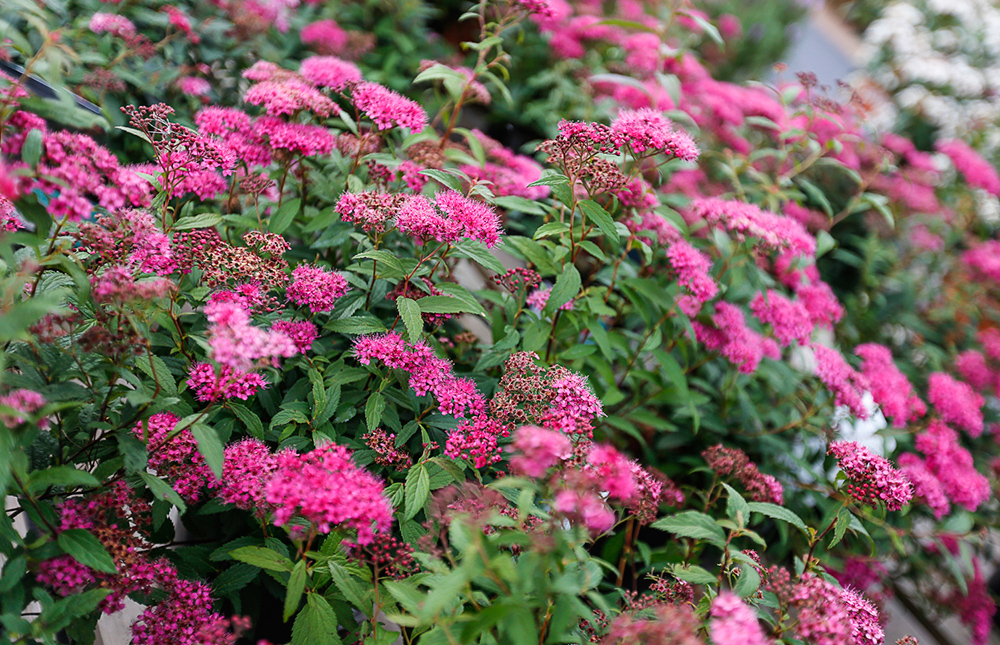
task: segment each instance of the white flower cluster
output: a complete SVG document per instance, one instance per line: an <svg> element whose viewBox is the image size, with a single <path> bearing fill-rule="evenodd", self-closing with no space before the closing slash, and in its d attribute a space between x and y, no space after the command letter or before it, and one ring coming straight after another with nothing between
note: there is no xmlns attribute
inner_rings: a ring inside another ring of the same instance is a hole
<svg viewBox="0 0 1000 645"><path fill-rule="evenodd" d="M896 0L884 9L880 18L871 23L864 35L874 80L892 95L898 108L919 114L940 129L939 134L943 138L960 137L969 139L969 133L987 131L1000 120L1000 5L991 0ZM979 144L989 152L996 150L997 141L984 141Z"/></svg>

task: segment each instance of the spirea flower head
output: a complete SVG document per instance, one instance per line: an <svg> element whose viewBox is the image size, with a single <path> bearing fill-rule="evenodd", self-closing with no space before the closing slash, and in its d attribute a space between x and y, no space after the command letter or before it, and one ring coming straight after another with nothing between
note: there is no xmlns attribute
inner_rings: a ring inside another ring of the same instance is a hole
<svg viewBox="0 0 1000 645"><path fill-rule="evenodd" d="M633 475L629 460L611 445L592 445L587 454L583 470L593 479L597 487L608 493L609 498L625 502L629 502L637 492L637 484Z"/></svg>
<svg viewBox="0 0 1000 645"><path fill-rule="evenodd" d="M274 522L278 527L289 523L293 517L300 517L311 523L314 529L320 533L328 533L335 527L357 529L357 543L363 545L371 542L376 531L387 531L392 522L392 506L383 493L383 484L370 473L354 464L347 449L336 444L330 443L303 454L284 450L276 455L274 472L265 486L265 500L274 507Z"/></svg>
<svg viewBox="0 0 1000 645"><path fill-rule="evenodd" d="M13 409L17 413L13 414L0 413L0 422L8 428L15 428L26 421L26 417L34 414L45 405L45 399L40 393L26 389L14 389L0 396L0 405ZM42 428L48 427L48 419L41 419L38 425Z"/></svg>
<svg viewBox="0 0 1000 645"><path fill-rule="evenodd" d="M267 383L261 375L255 372L237 372L224 365L219 368L219 374L210 363L195 363L189 371L189 377L186 383L195 393L196 398L204 403L221 399L237 398L246 400L260 389L267 387Z"/></svg>
<svg viewBox="0 0 1000 645"><path fill-rule="evenodd" d="M224 451L223 475L215 494L225 502L246 510L251 510L263 514L266 507L264 496L265 485L276 466L276 457L263 442L254 438L249 438L227 446Z"/></svg>
<svg viewBox="0 0 1000 645"><path fill-rule="evenodd" d="M950 502L941 482L922 459L918 455L911 453L904 453L898 457L899 468L912 484L915 498L922 500L932 511L936 519L940 519L949 513L951 508Z"/></svg>
<svg viewBox="0 0 1000 645"><path fill-rule="evenodd" d="M989 240L974 244L962 254L962 260L969 268L974 278L978 280L986 280L1000 284L1000 240Z"/></svg>
<svg viewBox="0 0 1000 645"><path fill-rule="evenodd" d="M501 460L502 456L499 440L510 435L508 428L485 414L480 414L459 424L448 436L444 454L453 459L463 458L471 461L474 467L478 469L497 462Z"/></svg>
<svg viewBox="0 0 1000 645"><path fill-rule="evenodd" d="M380 130L387 130L397 126L409 128L413 133L420 133L427 123L427 115L420 105L377 83L363 82L353 87L352 94L352 101L359 110L367 115Z"/></svg>
<svg viewBox="0 0 1000 645"><path fill-rule="evenodd" d="M312 313L328 312L333 310L336 299L342 297L349 289L346 279L338 273L328 271L316 266L301 265L292 271L293 280L286 291L289 301L299 305L308 305Z"/></svg>
<svg viewBox="0 0 1000 645"><path fill-rule="evenodd" d="M971 186L981 188L995 196L1000 196L1000 177L995 168L962 139L938 140L935 145L936 149L950 158L957 169Z"/></svg>
<svg viewBox="0 0 1000 645"><path fill-rule="evenodd" d="M868 380L869 388L874 400L880 407L883 414L897 427L902 427L908 422L926 413L926 405L916 395L910 382L899 370L894 363L889 349L881 345L871 343L859 345L855 348L855 353L863 359L861 370L862 375Z"/></svg>
<svg viewBox="0 0 1000 645"><path fill-rule="evenodd" d="M307 321L289 321L279 320L272 324L271 330L283 333L291 339L300 353L305 354L311 349L313 341L318 337L318 329L314 323Z"/></svg>
<svg viewBox="0 0 1000 645"><path fill-rule="evenodd" d="M624 142L636 153L664 153L688 161L695 161L700 153L693 139L685 133L676 131L670 121L657 111L647 108L637 110L621 110L616 118L611 124L611 130L619 135Z"/></svg>
<svg viewBox="0 0 1000 645"><path fill-rule="evenodd" d="M303 60L298 72L308 81L317 86L337 91L344 89L348 84L362 81L362 74L356 65L333 56L312 56Z"/></svg>
<svg viewBox="0 0 1000 645"><path fill-rule="evenodd" d="M167 599L144 610L132 626L132 642L136 645L201 645L205 642L202 637L202 628L224 618L212 611L212 600L209 586L201 582L179 579L175 577L166 585L168 593Z"/></svg>
<svg viewBox="0 0 1000 645"><path fill-rule="evenodd" d="M880 623L878 611L873 604L858 591L842 587L840 591L840 600L846 609L852 625L852 633L855 645L882 645L885 638L884 631Z"/></svg>
<svg viewBox="0 0 1000 645"><path fill-rule="evenodd" d="M482 202L467 198L455 191L449 190L435 193L435 204L450 218L462 226L464 236L481 241L489 248L496 246L502 233L499 217L493 207Z"/></svg>
<svg viewBox="0 0 1000 645"><path fill-rule="evenodd" d="M750 307L755 316L762 322L771 325L775 338L784 346L788 346L794 341L804 344L808 343L813 330L813 326L810 314L802 303L791 300L774 290L769 290L765 293L758 293L751 303Z"/></svg>
<svg viewBox="0 0 1000 645"><path fill-rule="evenodd" d="M552 292L552 287L537 288L529 294L524 303L529 307L540 312L545 309ZM559 310L566 311L573 310L574 306L574 300L570 299L559 307Z"/></svg>
<svg viewBox="0 0 1000 645"><path fill-rule="evenodd" d="M958 381L946 373L939 372L931 374L928 380L928 399L945 422L955 425L967 431L974 438L980 436L984 429L982 407L985 402L982 396L975 392L968 384Z"/></svg>
<svg viewBox="0 0 1000 645"><path fill-rule="evenodd" d="M509 449L516 454L509 459L511 473L537 478L542 477L549 468L568 458L572 455L572 441L563 433L535 426L529 425L520 427L515 433L513 442Z"/></svg>
<svg viewBox="0 0 1000 645"><path fill-rule="evenodd" d="M812 256L816 252L815 238L797 221L762 209L755 205L735 200L725 200L713 197L693 199L690 207L693 214L713 225L721 225L737 234L738 239L755 238L759 247L771 251L788 250L800 255Z"/></svg>
<svg viewBox="0 0 1000 645"><path fill-rule="evenodd" d="M848 407L852 414L862 419L867 419L869 415L868 411L863 402L863 393L871 386L864 376L850 367L839 351L821 344L812 344L816 359L816 374L834 395L836 404Z"/></svg>
<svg viewBox="0 0 1000 645"><path fill-rule="evenodd" d="M702 343L710 350L717 351L738 367L740 372L749 374L755 371L764 356L774 359L780 358L780 348L773 340L765 338L760 334L747 326L743 311L735 305L722 301L715 303L715 313L712 317L713 328L699 322L692 322L696 340Z"/></svg>
<svg viewBox="0 0 1000 645"><path fill-rule="evenodd" d="M253 105L262 105L268 115L275 116L287 115L291 116L303 111L308 111L320 117L327 117L340 111L339 107L328 97L303 80L294 78L285 78L280 80L268 80L259 82L251 86L244 95L244 101Z"/></svg>
<svg viewBox="0 0 1000 645"><path fill-rule="evenodd" d="M380 465L393 468L398 471L408 470L412 465L412 459L408 452L404 449L397 448L395 444L396 435L388 434L382 428L375 428L362 436L362 440L375 453L374 462Z"/></svg>
<svg viewBox="0 0 1000 645"><path fill-rule="evenodd" d="M324 126L305 123L289 122L277 117L263 116L258 118L255 124L255 130L257 135L262 137L273 151L284 151L305 156L312 156L329 154L336 146L336 137Z"/></svg>
<svg viewBox="0 0 1000 645"><path fill-rule="evenodd" d="M336 209L341 215L343 221L349 221L366 232L381 233L385 231L387 222L394 219L404 200L404 195L376 192L372 190L360 193L344 192L337 202Z"/></svg>
<svg viewBox="0 0 1000 645"><path fill-rule="evenodd" d="M971 349L958 353L954 362L955 368L966 382L974 388L978 390L982 390L988 387L994 379L993 374L987 364L985 356L981 352Z"/></svg>
<svg viewBox="0 0 1000 645"><path fill-rule="evenodd" d="M718 287L710 272L712 265L711 259L684 239L679 239L670 245L666 252L667 257L670 264L677 276L678 283L685 287L699 302L706 302L714 298L718 291Z"/></svg>
<svg viewBox="0 0 1000 645"><path fill-rule="evenodd" d="M473 380L466 378L447 378L434 388L434 395L437 400L440 412L458 418L471 417L483 413L486 407L486 401Z"/></svg>
<svg viewBox="0 0 1000 645"><path fill-rule="evenodd" d="M132 430L133 435L146 442L149 457L148 466L157 474L167 478L178 495L189 502L197 502L204 487L213 488L217 486L218 482L199 451L194 436L187 427L178 433L172 434L179 420L173 413L165 412L153 415L145 422L138 423Z"/></svg>
<svg viewBox="0 0 1000 645"><path fill-rule="evenodd" d="M762 473L743 451L736 448L730 448L719 444L703 451L702 455L711 469L721 476L731 476L737 479L743 487L752 501L759 502L766 502L779 504L783 503L783 489L780 483L772 476Z"/></svg>
<svg viewBox="0 0 1000 645"><path fill-rule="evenodd" d="M570 434L577 434L589 437L592 436L592 421L604 415L602 403L593 392L586 377L564 369L565 374L561 374L550 382L552 395L549 409L542 415L541 420L543 426Z"/></svg>
<svg viewBox="0 0 1000 645"><path fill-rule="evenodd" d="M251 325L249 313L239 304L234 302L210 302L205 307L205 313L209 322L209 344L211 348L210 358L239 372L249 372L262 363L274 363L278 357L292 357L299 351L288 336L278 331L266 331Z"/></svg>
<svg viewBox="0 0 1000 645"><path fill-rule="evenodd" d="M771 640L764 635L755 611L741 600L739 596L729 591L722 591L711 603L709 629L714 645L771 645Z"/></svg>
<svg viewBox="0 0 1000 645"><path fill-rule="evenodd" d="M908 504L913 494L912 487L908 479L887 460L855 442L837 442L830 445L828 452L839 460L839 466L851 481L844 489L859 502L876 508L878 500L883 502L889 511L899 510Z"/></svg>
<svg viewBox="0 0 1000 645"><path fill-rule="evenodd" d="M854 625L847 607L841 600L841 589L815 575L806 574L791 592L791 603L798 611L798 621L795 627L795 636L803 641L817 645L842 645L852 642Z"/></svg>
<svg viewBox="0 0 1000 645"><path fill-rule="evenodd" d="M976 470L972 454L961 445L958 433L939 420L933 420L924 433L916 435L916 448L926 456L926 465L938 480L950 500L970 511L974 511L991 496L989 480Z"/></svg>
<svg viewBox="0 0 1000 645"><path fill-rule="evenodd" d="M454 242L461 236L462 226L458 221L444 216L437 211L428 199L420 195L415 195L407 198L398 211L396 223L397 229L401 232L422 240L434 239L440 242Z"/></svg>
<svg viewBox="0 0 1000 645"><path fill-rule="evenodd" d="M93 32L98 34L103 33L110 33L116 36L124 38L133 38L136 34L136 27L129 19L124 16L113 14L98 12L93 15L89 23L89 29Z"/></svg>

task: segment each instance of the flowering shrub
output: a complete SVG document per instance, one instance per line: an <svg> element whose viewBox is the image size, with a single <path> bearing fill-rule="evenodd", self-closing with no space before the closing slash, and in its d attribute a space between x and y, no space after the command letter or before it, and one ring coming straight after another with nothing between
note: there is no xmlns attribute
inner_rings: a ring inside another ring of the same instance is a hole
<svg viewBox="0 0 1000 645"><path fill-rule="evenodd" d="M55 32L55 17L27 2L0 9L9 31L0 53L50 77L65 62L70 84L104 106L103 116L56 116L15 77L0 80L1 343L0 481L10 500L1 521L0 625L19 642L92 642L98 618L138 602L133 640L150 645L236 642L241 637L276 643L459 643L632 642L877 644L884 641L880 603L905 579L971 625L975 643L985 642L993 610L978 557L994 515L996 412L1000 351L992 228L969 214L978 191L999 192L995 173L974 149L952 138L918 145L901 135L868 132L861 103L837 104L819 94L808 74L789 87L742 86L718 79L717 27L687 1L660 7L510 0L480 3L429 39L427 17L411 6L391 16L313 3L231 0L191 6L73 2L75 19ZM506 75L532 57L563 73L539 129L541 139L525 146L486 125L538 100L532 78ZM854 419L883 422L877 436L858 438ZM407 17L417 31L395 33Z"/></svg>

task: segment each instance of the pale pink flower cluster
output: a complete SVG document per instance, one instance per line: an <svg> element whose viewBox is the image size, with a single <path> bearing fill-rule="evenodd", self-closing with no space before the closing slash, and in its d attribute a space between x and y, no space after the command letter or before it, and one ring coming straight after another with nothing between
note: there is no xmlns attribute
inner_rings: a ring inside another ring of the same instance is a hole
<svg viewBox="0 0 1000 645"><path fill-rule="evenodd" d="M717 351L739 368L740 372L749 374L755 371L763 357L768 357L776 360L780 358L780 349L776 342L763 336L746 326L744 314L738 307L729 303L720 301L715 304L716 313L712 317L714 328L696 321L692 321L696 339L705 345L707 349Z"/></svg>
<svg viewBox="0 0 1000 645"><path fill-rule="evenodd" d="M189 428L185 428L178 433L174 432L179 420L173 413L164 412L153 415L145 422L138 423L132 430L133 435L146 443L149 456L148 465L156 474L167 478L176 492L185 500L192 503L198 501L204 488L216 488L218 482L199 451L194 437Z"/></svg>
<svg viewBox="0 0 1000 645"><path fill-rule="evenodd" d="M312 46L314 50L324 54L340 55L347 47L349 38L348 33L333 20L327 19L310 23L303 28L299 35L304 44Z"/></svg>
<svg viewBox="0 0 1000 645"><path fill-rule="evenodd" d="M793 301L773 289L766 292L758 293L750 305L751 310L758 319L763 323L771 325L775 337L783 346L787 346L796 341L801 344L807 344L813 330L812 318L809 312L801 302Z"/></svg>
<svg viewBox="0 0 1000 645"><path fill-rule="evenodd" d="M926 456L926 466L929 473L936 477L945 493L952 502L972 511L989 498L991 491L988 479L976 471L972 455L965 448L961 446L958 433L942 422L936 420L931 422L926 431L916 436L916 448ZM909 458L908 463L916 463L913 459ZM935 508L941 508L941 504L937 503Z"/></svg>
<svg viewBox="0 0 1000 645"><path fill-rule="evenodd" d="M659 112L648 108L636 110L622 109L611 124L611 130L620 136L623 142L635 153L664 153L688 161L695 161L699 154L699 150L693 139L686 133L675 130L672 123Z"/></svg>
<svg viewBox="0 0 1000 645"><path fill-rule="evenodd" d="M275 454L275 468L265 486L265 499L274 509L274 525L281 526L287 524L295 517L300 517L310 522L319 533L329 533L333 527L353 528L357 531L356 543L366 545L373 541L375 532L388 531L392 521L392 505L384 495L382 482L365 470L351 462L350 452L344 447L331 442L302 455L289 450Z"/></svg>
<svg viewBox="0 0 1000 645"><path fill-rule="evenodd" d="M880 622L879 613L873 604L858 591L843 587L840 591L840 601L846 609L852 626L853 641L855 645L882 645L886 636Z"/></svg>
<svg viewBox="0 0 1000 645"><path fill-rule="evenodd" d="M180 91L186 95L194 97L207 96L211 91L211 85L206 79L195 76L183 76L177 80L177 86Z"/></svg>
<svg viewBox="0 0 1000 645"><path fill-rule="evenodd" d="M705 219L710 225L721 225L737 234L738 239L755 238L763 249L776 251L787 250L795 254L810 256L814 255L816 250L816 241L800 223L792 219L762 209L755 205L735 200L726 200L712 197L694 199L691 203L691 211L698 218Z"/></svg>
<svg viewBox="0 0 1000 645"><path fill-rule="evenodd" d="M186 382L189 387L194 390L196 399L203 402L209 402L221 399L237 398L246 400L260 389L266 388L268 384L261 375L255 372L238 372L225 365L220 366L218 373L210 363L203 362L193 364L189 371L189 377Z"/></svg>
<svg viewBox="0 0 1000 645"><path fill-rule="evenodd" d="M897 458L901 470L910 481L913 487L914 497L922 499L932 511L936 519L940 519L949 513L951 507L950 502L941 482L928 466L918 455L911 453L904 453Z"/></svg>
<svg viewBox="0 0 1000 645"><path fill-rule="evenodd" d="M363 82L354 86L352 90L352 102L362 112L381 130L387 130L398 126L407 128L414 133L420 133L427 124L427 115L419 104L379 84L370 82Z"/></svg>
<svg viewBox="0 0 1000 645"><path fill-rule="evenodd" d="M316 86L338 91L342 90L350 84L362 81L362 74L356 65L333 56L314 56L304 59L300 65L299 72L306 80Z"/></svg>
<svg viewBox="0 0 1000 645"><path fill-rule="evenodd" d="M967 384L957 380L945 373L939 372L930 375L928 379L928 399L944 421L967 431L972 438L978 437L982 434L984 427L982 408L985 402L982 396L977 393Z"/></svg>
<svg viewBox="0 0 1000 645"><path fill-rule="evenodd" d="M993 383L994 375L987 363L985 356L977 350L969 349L958 354L954 361L955 369L967 383L977 390L983 390Z"/></svg>
<svg viewBox="0 0 1000 645"><path fill-rule="evenodd" d="M564 433L535 426L528 425L520 428L515 432L513 441L509 450L515 453L509 460L510 473L536 478L541 478L552 467L571 457L573 453L573 446L571 440Z"/></svg>
<svg viewBox="0 0 1000 645"><path fill-rule="evenodd" d="M527 306L539 312L541 312L546 306L552 291L552 287L544 287L536 289L529 294L525 301ZM574 300L571 299L559 307L560 310L566 311L574 309Z"/></svg>
<svg viewBox="0 0 1000 645"><path fill-rule="evenodd" d="M381 233L385 231L386 223L394 217L402 201L401 195L371 191L367 191L359 193L344 192L337 202L336 211L342 215L342 221L349 221L366 232L372 232Z"/></svg>
<svg viewBox="0 0 1000 645"><path fill-rule="evenodd" d="M127 18L121 15L98 12L91 17L89 24L89 29L96 34L105 33L109 33L122 38L131 38L135 37L137 32L134 24Z"/></svg>
<svg viewBox="0 0 1000 645"><path fill-rule="evenodd" d="M91 276L92 294L96 302L107 304L119 304L136 301L150 301L157 298L162 298L173 292L177 285L167 278L157 278L141 280L136 280L131 270L121 267L113 266L106 269L99 275Z"/></svg>
<svg viewBox="0 0 1000 645"><path fill-rule="evenodd" d="M279 357L292 357L299 351L287 335L279 331L266 331L250 324L250 313L237 302L212 301L205 306L205 313L209 323L209 332L210 358L220 364L225 365L238 372L249 372L261 364L275 364Z"/></svg>
<svg viewBox="0 0 1000 645"><path fill-rule="evenodd" d="M936 149L950 158L956 168L965 178L970 185L985 190L995 196L1000 196L1000 176L992 165L963 140L957 139L937 141L935 145Z"/></svg>
<svg viewBox="0 0 1000 645"><path fill-rule="evenodd" d="M498 216L494 209L484 203L465 197L454 191L442 191L435 195L434 205L422 195L414 195L407 198L397 213L396 226L399 231L424 241L433 239L439 242L452 243L463 237L479 240L490 249L499 242L502 231Z"/></svg>
<svg viewBox="0 0 1000 645"><path fill-rule="evenodd" d="M834 455L838 460L838 465L851 481L844 489L859 502L877 508L879 500L891 511L899 510L910 502L913 492L909 480L887 460L855 442L834 442L829 447L828 454Z"/></svg>
<svg viewBox="0 0 1000 645"><path fill-rule="evenodd" d="M684 239L678 239L669 246L666 252L669 263L677 275L678 283L687 289L700 304L709 301L718 293L718 287L710 272L712 265L711 259Z"/></svg>
<svg viewBox="0 0 1000 645"><path fill-rule="evenodd" d="M579 445L576 457L550 479L549 486L557 491L554 498L553 510L575 523L580 523L593 533L602 533L614 527L617 515L607 504L611 501L627 504L635 499L639 491L631 462L610 445L599 445L585 442Z"/></svg>
<svg viewBox="0 0 1000 645"><path fill-rule="evenodd" d="M729 591L722 591L712 602L710 612L709 631L714 645L771 645L772 641L764 635L755 611L741 600L739 596Z"/></svg>
<svg viewBox="0 0 1000 645"><path fill-rule="evenodd" d="M839 351L821 344L812 344L816 360L816 374L834 395L836 404L846 406L857 418L868 419L869 413L863 402L863 393L870 388L870 384L864 375L854 370L846 361Z"/></svg>
<svg viewBox="0 0 1000 645"><path fill-rule="evenodd" d="M878 344L871 343L859 345L855 348L855 354L862 358L861 373L868 382L868 388L883 414L896 427L903 427L909 422L926 414L926 405L915 393L913 388L906 376L901 373L894 363L889 348Z"/></svg>
<svg viewBox="0 0 1000 645"><path fill-rule="evenodd" d="M271 149L256 126L256 121L243 111L233 108L209 106L196 113L195 120L201 134L220 138L236 157L249 166L266 166L272 162Z"/></svg>
<svg viewBox="0 0 1000 645"><path fill-rule="evenodd" d="M247 89L243 97L244 101L250 104L263 106L267 114L273 116L293 116L305 110L319 117L326 117L340 112L340 108L328 97L304 80L288 72L288 75L276 75L273 79L259 81Z"/></svg>
<svg viewBox="0 0 1000 645"><path fill-rule="evenodd" d="M287 296L290 302L303 306L308 305L312 313L328 312L334 310L335 300L343 296L350 289L347 281L343 276L335 272L325 270L319 266L300 265L292 271L292 282L287 288Z"/></svg>
<svg viewBox="0 0 1000 645"><path fill-rule="evenodd" d="M305 156L327 155L336 147L336 137L324 126L305 123L291 122L272 116L260 116L254 124L256 135L265 137L270 147L275 150L283 150Z"/></svg>
<svg viewBox="0 0 1000 645"><path fill-rule="evenodd" d="M45 405L46 401L40 393L26 389L14 389L0 396L0 406L5 406L14 410L15 414L0 412L0 423L9 428L15 428L26 421L26 417L34 414ZM38 421L39 427L44 428L48 426L48 419L44 418Z"/></svg>

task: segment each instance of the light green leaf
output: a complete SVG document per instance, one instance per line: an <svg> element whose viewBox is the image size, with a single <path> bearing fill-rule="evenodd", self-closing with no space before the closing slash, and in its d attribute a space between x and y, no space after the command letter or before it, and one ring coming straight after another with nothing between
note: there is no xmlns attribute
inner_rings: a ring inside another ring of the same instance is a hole
<svg viewBox="0 0 1000 645"><path fill-rule="evenodd" d="M405 510L404 519L408 520L414 517L423 507L429 497L430 489L430 482L429 475L426 468L423 464L419 464L408 472L406 480L405 493Z"/></svg>
<svg viewBox="0 0 1000 645"><path fill-rule="evenodd" d="M417 302L409 298L403 297L399 297L396 301L396 305L400 316L406 328L410 342L417 343L422 336L423 330L423 322L420 307Z"/></svg>
<svg viewBox="0 0 1000 645"><path fill-rule="evenodd" d="M104 573L113 574L117 572L115 564L110 554L96 537L88 531L81 529L68 529L59 533L57 537L58 544L61 549L80 563L90 568Z"/></svg>
<svg viewBox="0 0 1000 645"><path fill-rule="evenodd" d="M696 511L686 511L663 518L650 525L654 528L670 532L682 537L700 540L705 540L721 548L725 545L726 538L723 530L712 517Z"/></svg>

